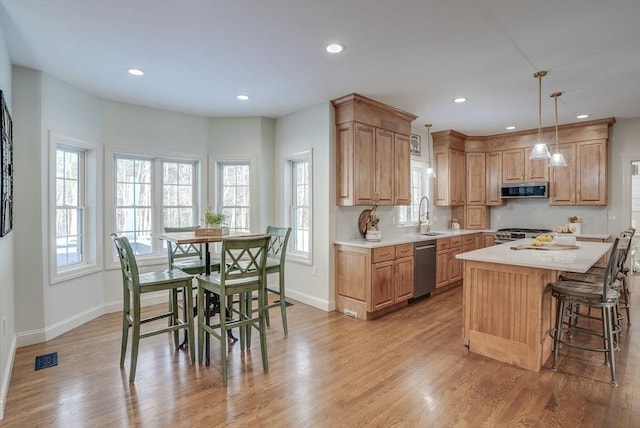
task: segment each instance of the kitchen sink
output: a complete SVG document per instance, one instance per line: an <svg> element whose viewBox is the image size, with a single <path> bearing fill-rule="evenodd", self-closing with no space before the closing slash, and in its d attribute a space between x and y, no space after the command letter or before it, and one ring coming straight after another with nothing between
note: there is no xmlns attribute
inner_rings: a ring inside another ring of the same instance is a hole
<svg viewBox="0 0 640 428"><path fill-rule="evenodd" d="M420 233L420 235L431 236L439 236L446 235L446 233L440 232L428 232L424 233Z"/></svg>

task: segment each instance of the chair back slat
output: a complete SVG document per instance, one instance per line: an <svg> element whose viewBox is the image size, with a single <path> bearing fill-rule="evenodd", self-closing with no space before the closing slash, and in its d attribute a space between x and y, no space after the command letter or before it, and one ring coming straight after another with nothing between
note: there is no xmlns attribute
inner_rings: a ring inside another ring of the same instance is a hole
<svg viewBox="0 0 640 428"><path fill-rule="evenodd" d="M115 233L111 233L111 237L116 247L120 262L123 279L124 284L129 284L133 287L139 285L139 272L136 260L131 246L126 236L119 236Z"/></svg>
<svg viewBox="0 0 640 428"><path fill-rule="evenodd" d="M621 256L621 250L626 243L623 238L617 237L619 238L615 238L613 246L611 251L611 255L608 261L603 277L603 289L602 300L606 301L608 297L609 291L616 279L618 271L618 266L619 260ZM621 241L625 243L621 246Z"/></svg>
<svg viewBox="0 0 640 428"><path fill-rule="evenodd" d="M169 267L172 268L175 261L182 258L196 258L203 259L203 253L202 244L188 244L178 245L169 241L166 241L169 261ZM167 233L178 232L187 232L194 231L200 227L198 226L192 226L190 227L165 227L163 231Z"/></svg>
<svg viewBox="0 0 640 428"><path fill-rule="evenodd" d="M242 237L231 237L223 238L222 242L221 265L221 281L228 281L253 277L259 277L264 275L269 237L268 235L258 235L260 236Z"/></svg>
<svg viewBox="0 0 640 428"><path fill-rule="evenodd" d="M284 264L286 254L291 230L291 228L268 226L265 234L270 236L267 252L268 257L279 258L281 264Z"/></svg>

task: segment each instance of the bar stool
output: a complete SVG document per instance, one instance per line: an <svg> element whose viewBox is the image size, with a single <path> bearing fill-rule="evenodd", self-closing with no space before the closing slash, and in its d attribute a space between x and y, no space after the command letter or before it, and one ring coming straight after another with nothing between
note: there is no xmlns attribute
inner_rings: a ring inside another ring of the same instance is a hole
<svg viewBox="0 0 640 428"><path fill-rule="evenodd" d="M610 365L611 385L617 386L615 374L615 359L614 352L616 345L614 338L615 310L620 294L612 287L616 281L615 269L622 252L618 250L620 238L616 238L613 247L611 255L601 284L561 280L551 284L552 296L557 299L556 326L550 332L554 341L552 370L557 372L559 348L561 344L572 347L590 351L601 352L605 353L605 364ZM587 308L597 308L602 310L601 330L596 330L577 325L573 321L575 317L590 316L566 309L576 305ZM569 333L575 331L602 337L603 348L599 348L574 342L571 338L571 333L564 337L565 332Z"/></svg>
<svg viewBox="0 0 640 428"><path fill-rule="evenodd" d="M269 310L276 307L280 307L284 334L288 336L288 328L286 311L287 303L285 299L285 262L291 228L287 228L268 226L266 233L271 237L268 247L266 265L266 274L278 273L279 278L278 289L270 288L268 282L266 285L265 302L267 326L270 326ZM268 294L270 293L277 295L280 298L272 303L268 303Z"/></svg>

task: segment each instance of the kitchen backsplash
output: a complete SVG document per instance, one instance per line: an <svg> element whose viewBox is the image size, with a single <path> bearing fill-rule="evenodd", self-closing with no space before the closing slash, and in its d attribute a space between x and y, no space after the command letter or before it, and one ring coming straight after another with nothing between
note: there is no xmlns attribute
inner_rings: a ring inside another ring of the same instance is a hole
<svg viewBox="0 0 640 428"><path fill-rule="evenodd" d="M567 218L571 216L583 217L582 234L603 234L608 232L608 214L607 207L550 206L547 198L544 199L526 199L508 202L505 206L491 207L490 229L495 229L513 227L540 228L551 228L567 223ZM358 230L358 219L362 211L372 207L362 206L356 207L336 207L336 236L337 240L351 239L360 237ZM406 227L397 226L398 207L385 206L378 207L376 213L380 220L378 227L383 237L416 232L416 226ZM451 216L451 207L437 207L431 206L431 230L446 230L450 228Z"/></svg>

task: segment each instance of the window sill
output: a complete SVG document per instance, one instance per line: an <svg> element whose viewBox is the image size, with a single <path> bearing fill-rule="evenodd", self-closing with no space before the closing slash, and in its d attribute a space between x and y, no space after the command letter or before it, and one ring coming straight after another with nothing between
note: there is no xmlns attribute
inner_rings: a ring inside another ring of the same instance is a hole
<svg viewBox="0 0 640 428"><path fill-rule="evenodd" d="M54 273L52 276L52 279L49 284L51 286L63 283L75 279L94 274L102 271L102 267L98 265L94 264L84 265L73 268L66 269L63 271Z"/></svg>

